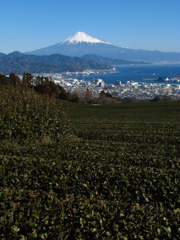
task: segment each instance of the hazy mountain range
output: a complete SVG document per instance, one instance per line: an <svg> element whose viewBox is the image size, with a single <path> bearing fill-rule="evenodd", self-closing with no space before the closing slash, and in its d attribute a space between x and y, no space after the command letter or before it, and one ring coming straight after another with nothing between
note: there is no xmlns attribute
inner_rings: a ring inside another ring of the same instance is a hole
<svg viewBox="0 0 180 240"><path fill-rule="evenodd" d="M103 57L98 55L92 54L86 54L88 55L84 55L83 58L92 60L100 64L118 65L134 65L145 64L149 64L148 62L140 61L131 61L119 59L115 59L107 57Z"/></svg>
<svg viewBox="0 0 180 240"><path fill-rule="evenodd" d="M133 64L156 63L180 63L180 53L155 51L139 50L130 49L116 46L109 43L90 36L82 32L78 32L70 37L64 41L45 48L40 49L36 50L30 52L22 53L16 51L12 53L8 54L0 53L0 73L7 74L13 72L17 74L21 74L25 72L38 73L49 73L69 71L73 72L78 71L83 71L87 69L100 69L111 68L111 65Z"/></svg>
<svg viewBox="0 0 180 240"><path fill-rule="evenodd" d="M4 74L8 74L11 72L13 72L17 74L21 74L25 72L38 73L48 73L63 72L68 71L72 72L81 71L88 69L104 69L111 68L111 66L107 64L101 64L94 61L90 59L86 59L77 57L73 57L65 56L59 54L55 54L48 56L27 55L16 51L7 55L5 54L0 53L0 73Z"/></svg>
<svg viewBox="0 0 180 240"><path fill-rule="evenodd" d="M99 56L117 59L132 61L143 61L153 63L180 63L180 53L170 52L153 51L132 49L120 47L113 45L109 43L90 36L83 32L78 32L64 41L50 46L29 52L26 54L45 55L58 54L62 54L68 56L76 56L81 57L88 54L94 54Z"/></svg>
<svg viewBox="0 0 180 240"><path fill-rule="evenodd" d="M38 73L48 73L63 72L67 71L71 72L82 71L89 69L110 69L112 64L113 65L146 64L145 62L139 62L131 61L116 59L106 58L101 56L93 55L92 54L83 56L82 58L78 57L72 57L66 56L59 54L45 55L43 56L24 54L20 52L16 51L7 55L0 52L0 73L5 74L9 74L11 71L17 74L21 74L25 72Z"/></svg>

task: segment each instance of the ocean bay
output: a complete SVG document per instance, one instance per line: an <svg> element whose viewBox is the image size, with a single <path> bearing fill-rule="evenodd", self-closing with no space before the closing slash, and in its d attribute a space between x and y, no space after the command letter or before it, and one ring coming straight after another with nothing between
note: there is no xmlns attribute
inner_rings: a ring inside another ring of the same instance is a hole
<svg viewBox="0 0 180 240"><path fill-rule="evenodd" d="M128 81L132 81L141 83L142 82L150 84L152 83L155 84L180 84L180 82L174 81L162 81L158 78L180 79L180 65L178 64L164 65L152 65L148 64L150 65L130 65L114 66L116 70L113 70L107 73L108 72L97 74L99 73L81 76L77 76L78 81L79 80L83 78L86 81L90 81L90 80L99 78L103 80L106 83L112 84L116 82L117 80L122 82L120 83L124 84Z"/></svg>

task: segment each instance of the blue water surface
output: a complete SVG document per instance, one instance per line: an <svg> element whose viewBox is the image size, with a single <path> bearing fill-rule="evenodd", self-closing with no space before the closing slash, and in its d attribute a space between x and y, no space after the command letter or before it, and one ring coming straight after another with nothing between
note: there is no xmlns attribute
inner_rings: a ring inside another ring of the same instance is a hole
<svg viewBox="0 0 180 240"><path fill-rule="evenodd" d="M161 78L176 78L178 75L180 78L180 65L175 65L133 65L119 66L115 66L116 71L111 71L110 73L102 74L91 74L88 76L83 76L84 81L85 80L90 80L100 78L106 83L111 83L111 84L118 80L122 83L126 83L128 81L140 82L149 83L158 83L163 84L161 83L172 84L180 84L180 83L174 82L163 82L159 80L159 81L156 79ZM78 79L82 79L82 76L79 76Z"/></svg>

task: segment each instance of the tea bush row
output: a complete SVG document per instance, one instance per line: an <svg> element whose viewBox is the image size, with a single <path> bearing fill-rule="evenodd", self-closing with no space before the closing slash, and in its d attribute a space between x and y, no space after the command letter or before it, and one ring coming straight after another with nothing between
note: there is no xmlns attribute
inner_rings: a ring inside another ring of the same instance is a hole
<svg viewBox="0 0 180 240"><path fill-rule="evenodd" d="M51 139L58 140L63 133L67 124L67 120L65 112L60 101L56 99L45 96L39 95L35 93L30 89L21 87L17 88L2 85L0 91L0 138L2 139L15 140L21 142L29 139L33 140L38 139L43 141L43 139Z"/></svg>
<svg viewBox="0 0 180 240"><path fill-rule="evenodd" d="M180 150L179 145L180 139L179 135L180 129L180 113L179 102L161 104L147 104L108 106L94 106L64 103L68 110L69 124L67 129L69 133L57 142L31 142L27 145L5 140L1 141L0 172L0 200L1 216L0 225L1 239L121 239L180 239L180 233L179 223L180 219Z"/></svg>

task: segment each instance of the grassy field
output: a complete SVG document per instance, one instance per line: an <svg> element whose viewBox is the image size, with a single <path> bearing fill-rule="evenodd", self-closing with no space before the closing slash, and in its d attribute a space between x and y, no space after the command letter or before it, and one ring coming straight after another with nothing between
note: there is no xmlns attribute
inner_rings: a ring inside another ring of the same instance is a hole
<svg viewBox="0 0 180 240"><path fill-rule="evenodd" d="M32 141L21 144L13 140L4 140L0 142L0 239L7 239L121 239L180 239L180 102L101 105L80 104L64 102L63 105L66 110L69 123L67 129L61 139L57 141Z"/></svg>

